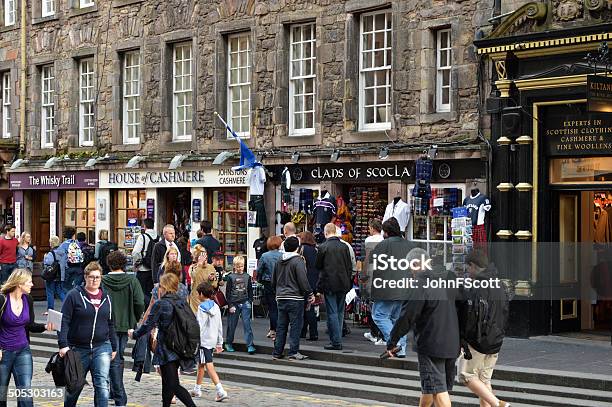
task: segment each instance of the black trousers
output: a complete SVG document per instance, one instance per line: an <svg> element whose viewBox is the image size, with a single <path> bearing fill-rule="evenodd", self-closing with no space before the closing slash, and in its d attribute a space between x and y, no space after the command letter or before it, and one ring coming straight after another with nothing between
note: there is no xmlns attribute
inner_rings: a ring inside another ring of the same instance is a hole
<svg viewBox="0 0 612 407"><path fill-rule="evenodd" d="M136 277L140 284L145 298L145 308L148 307L151 297L151 293L154 287L152 275L150 270L145 271L137 271Z"/></svg>
<svg viewBox="0 0 612 407"><path fill-rule="evenodd" d="M174 395L187 407L197 407L189 393L185 388L180 385L178 369L179 369L179 361L174 361L160 366L160 370L162 379L162 395L163 407L170 407L172 399Z"/></svg>

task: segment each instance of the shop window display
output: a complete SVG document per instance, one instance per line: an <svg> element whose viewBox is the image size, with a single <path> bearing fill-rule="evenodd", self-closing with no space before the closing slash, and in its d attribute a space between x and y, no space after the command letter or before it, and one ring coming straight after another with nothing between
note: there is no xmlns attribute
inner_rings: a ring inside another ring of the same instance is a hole
<svg viewBox="0 0 612 407"><path fill-rule="evenodd" d="M368 187L351 187L348 192L349 200L349 209L352 216L353 227L352 244L357 258L361 259L366 255L363 252L363 245L369 234L368 221L375 218L382 221L387 203L386 197L387 191L387 187L370 186Z"/></svg>
<svg viewBox="0 0 612 407"><path fill-rule="evenodd" d="M221 246L226 258L226 264L231 264L235 255L246 255L247 251L247 194L246 190L218 190L212 192L212 213L213 227L217 232L217 237L221 244Z"/></svg>
<svg viewBox="0 0 612 407"><path fill-rule="evenodd" d="M306 230L313 231L314 223L314 204L320 195L320 191L318 187L303 186L288 189L284 187L280 189L280 206L281 210L277 212L277 224L281 226L290 221L295 224L298 233L302 232Z"/></svg>
<svg viewBox="0 0 612 407"><path fill-rule="evenodd" d="M92 244L96 241L95 234L96 217L95 212L95 190L70 190L64 192L64 217L63 224L66 226L71 226L75 227L77 232L86 232L88 243Z"/></svg>
<svg viewBox="0 0 612 407"><path fill-rule="evenodd" d="M134 246L137 236L140 232L140 228L146 216L146 190L117 190L115 193L115 199L114 203L115 213L114 225L115 231L114 238L119 248L125 251L129 254Z"/></svg>
<svg viewBox="0 0 612 407"><path fill-rule="evenodd" d="M434 256L438 256L443 255L445 264L451 260L451 247L452 239L451 232L452 208L460 206L462 201L463 193L462 189L455 187L441 188L431 187L431 196L429 199L429 209L426 213L415 211L415 199L412 195L412 188L410 188L409 195L412 210L411 223L411 227L409 227L409 238L414 241L426 243L428 252ZM420 205L416 205L417 209Z"/></svg>

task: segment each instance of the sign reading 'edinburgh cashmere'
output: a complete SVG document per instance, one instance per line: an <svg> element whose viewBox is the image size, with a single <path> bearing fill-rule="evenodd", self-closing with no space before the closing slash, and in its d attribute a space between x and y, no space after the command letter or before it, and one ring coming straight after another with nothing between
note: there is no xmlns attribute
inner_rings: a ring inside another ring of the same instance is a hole
<svg viewBox="0 0 612 407"><path fill-rule="evenodd" d="M592 112L601 112L612 113L612 77L608 77L600 75L587 75L587 90L588 110Z"/></svg>
<svg viewBox="0 0 612 407"><path fill-rule="evenodd" d="M126 171L119 170L111 171L104 170L100 172L100 188L152 188L175 187L200 187L247 186L247 170L234 171L229 168L208 168L206 169L135 171L126 170Z"/></svg>
<svg viewBox="0 0 612 407"><path fill-rule="evenodd" d="M99 180L98 171L75 171L71 172L35 172L9 173L10 189L14 190L27 189L89 189L98 188Z"/></svg>
<svg viewBox="0 0 612 407"><path fill-rule="evenodd" d="M546 142L548 155L553 156L586 156L609 155L612 150L612 114L594 114L578 115L574 114L572 115L550 115L545 117L544 124L545 129L544 134Z"/></svg>

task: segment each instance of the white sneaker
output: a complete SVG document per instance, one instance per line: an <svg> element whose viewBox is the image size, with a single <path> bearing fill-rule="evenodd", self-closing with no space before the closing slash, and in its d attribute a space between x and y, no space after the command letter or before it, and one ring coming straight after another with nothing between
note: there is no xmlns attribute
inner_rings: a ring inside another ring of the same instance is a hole
<svg viewBox="0 0 612 407"><path fill-rule="evenodd" d="M216 402L220 402L228 398L228 395L226 391L224 390L222 391L217 391L216 397L215 400Z"/></svg>
<svg viewBox="0 0 612 407"><path fill-rule="evenodd" d="M365 338L374 343L378 342L377 341L377 339L369 332L365 332L363 335Z"/></svg>
<svg viewBox="0 0 612 407"><path fill-rule="evenodd" d="M194 388L194 389L190 391L190 395L194 397L200 397L202 396L202 392L200 388Z"/></svg>
<svg viewBox="0 0 612 407"><path fill-rule="evenodd" d="M382 345L386 346L386 342L384 340L380 339L379 339L377 340L376 340L374 344L377 345Z"/></svg>

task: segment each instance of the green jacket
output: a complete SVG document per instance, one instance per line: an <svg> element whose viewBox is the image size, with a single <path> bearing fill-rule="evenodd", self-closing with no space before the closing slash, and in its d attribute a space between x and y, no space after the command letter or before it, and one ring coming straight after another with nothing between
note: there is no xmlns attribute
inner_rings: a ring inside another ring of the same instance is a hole
<svg viewBox="0 0 612 407"><path fill-rule="evenodd" d="M103 288L111 299L112 315L116 332L123 333L135 328L145 309L144 297L142 289L136 277L125 273L103 275L102 284Z"/></svg>

